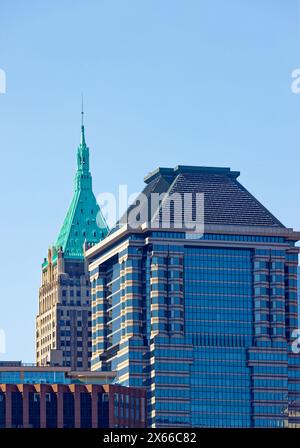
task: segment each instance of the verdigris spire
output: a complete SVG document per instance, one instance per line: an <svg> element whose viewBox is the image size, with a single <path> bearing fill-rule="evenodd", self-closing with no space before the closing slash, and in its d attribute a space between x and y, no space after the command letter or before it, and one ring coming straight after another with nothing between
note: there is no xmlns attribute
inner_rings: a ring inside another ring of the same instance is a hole
<svg viewBox="0 0 300 448"><path fill-rule="evenodd" d="M75 190L87 190L92 188L92 182L91 175L89 171L89 149L86 144L85 137L85 133L83 117L84 117L83 104L83 98L82 100L82 104L81 117L82 115L81 124L81 139L80 144L77 150L77 171L75 179Z"/></svg>
<svg viewBox="0 0 300 448"><path fill-rule="evenodd" d="M89 150L85 140L85 132L83 118L83 102L82 105L81 140L77 150L77 169L75 177L75 189L73 198L57 240L55 245L57 249L62 248L65 258L83 258L83 243L94 244L102 240L106 235L108 231L108 227L102 214L92 190L92 177L89 168Z"/></svg>
<svg viewBox="0 0 300 448"><path fill-rule="evenodd" d="M85 137L84 125L82 125L81 128L81 146L86 146Z"/></svg>
<svg viewBox="0 0 300 448"><path fill-rule="evenodd" d="M83 96L82 94L81 117L81 145L84 146L86 145L85 140L84 122L84 115L83 100Z"/></svg>

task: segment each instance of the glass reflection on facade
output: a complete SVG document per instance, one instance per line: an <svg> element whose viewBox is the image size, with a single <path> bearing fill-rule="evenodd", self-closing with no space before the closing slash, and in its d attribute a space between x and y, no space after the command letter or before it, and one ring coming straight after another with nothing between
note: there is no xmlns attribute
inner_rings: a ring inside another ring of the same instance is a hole
<svg viewBox="0 0 300 448"><path fill-rule="evenodd" d="M148 181L147 189L155 188L159 182L170 184L170 190L204 189L208 197L212 193L212 200L207 200L205 232L202 237L190 239L188 232L171 229L153 229L149 224L134 230L126 227L110 234L109 238L87 251L92 293L92 335L93 345L92 370L112 370L117 372L117 381L123 385L147 387L148 397L148 426L160 427L283 427L300 425L300 356L292 352L293 332L298 326L297 293L298 233L284 227L245 190L235 181L238 173L194 167L176 167L174 177L170 169L159 169Z"/></svg>

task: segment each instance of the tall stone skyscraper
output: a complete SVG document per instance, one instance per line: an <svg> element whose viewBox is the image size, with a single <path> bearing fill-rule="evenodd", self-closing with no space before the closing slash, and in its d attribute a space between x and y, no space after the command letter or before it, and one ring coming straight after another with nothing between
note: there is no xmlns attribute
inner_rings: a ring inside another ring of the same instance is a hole
<svg viewBox="0 0 300 448"><path fill-rule="evenodd" d="M89 149L86 144L85 139L84 126L82 121L81 132L81 142L77 151L77 170L75 178L75 190L70 206L56 242L48 251L48 257L44 259L42 266L42 282L39 292L39 308L36 323L36 360L38 365L54 364L70 367L77 370L85 370L90 367L91 349L91 319L90 288L89 277L86 271L83 250L84 244L92 245L99 242L106 236L108 229L92 190L92 179L89 169Z"/></svg>

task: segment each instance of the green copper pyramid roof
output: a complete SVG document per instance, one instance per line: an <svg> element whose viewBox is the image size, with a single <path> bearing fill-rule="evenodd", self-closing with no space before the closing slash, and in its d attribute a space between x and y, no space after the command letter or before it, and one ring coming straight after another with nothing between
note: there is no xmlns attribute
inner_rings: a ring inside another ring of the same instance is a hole
<svg viewBox="0 0 300 448"><path fill-rule="evenodd" d="M83 258L83 246L85 242L89 244L99 243L108 233L108 228L92 190L92 177L89 168L89 149L86 144L85 139L84 127L82 122L81 131L81 142L77 150L77 171L75 177L75 189L73 197L63 224L55 244L55 250L62 248L65 258Z"/></svg>

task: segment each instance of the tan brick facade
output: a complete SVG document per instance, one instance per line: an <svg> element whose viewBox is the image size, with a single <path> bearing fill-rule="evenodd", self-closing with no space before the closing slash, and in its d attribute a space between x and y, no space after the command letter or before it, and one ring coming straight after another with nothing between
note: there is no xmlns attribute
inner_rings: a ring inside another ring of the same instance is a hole
<svg viewBox="0 0 300 448"><path fill-rule="evenodd" d="M90 312L90 287L89 278L86 274L84 260L65 260L62 251L55 252L49 248L48 258L44 263L42 269L42 284L39 290L39 309L36 321L36 361L38 365L54 365L67 366L77 370L87 370L90 366L90 352L91 340L90 323L91 319Z"/></svg>

